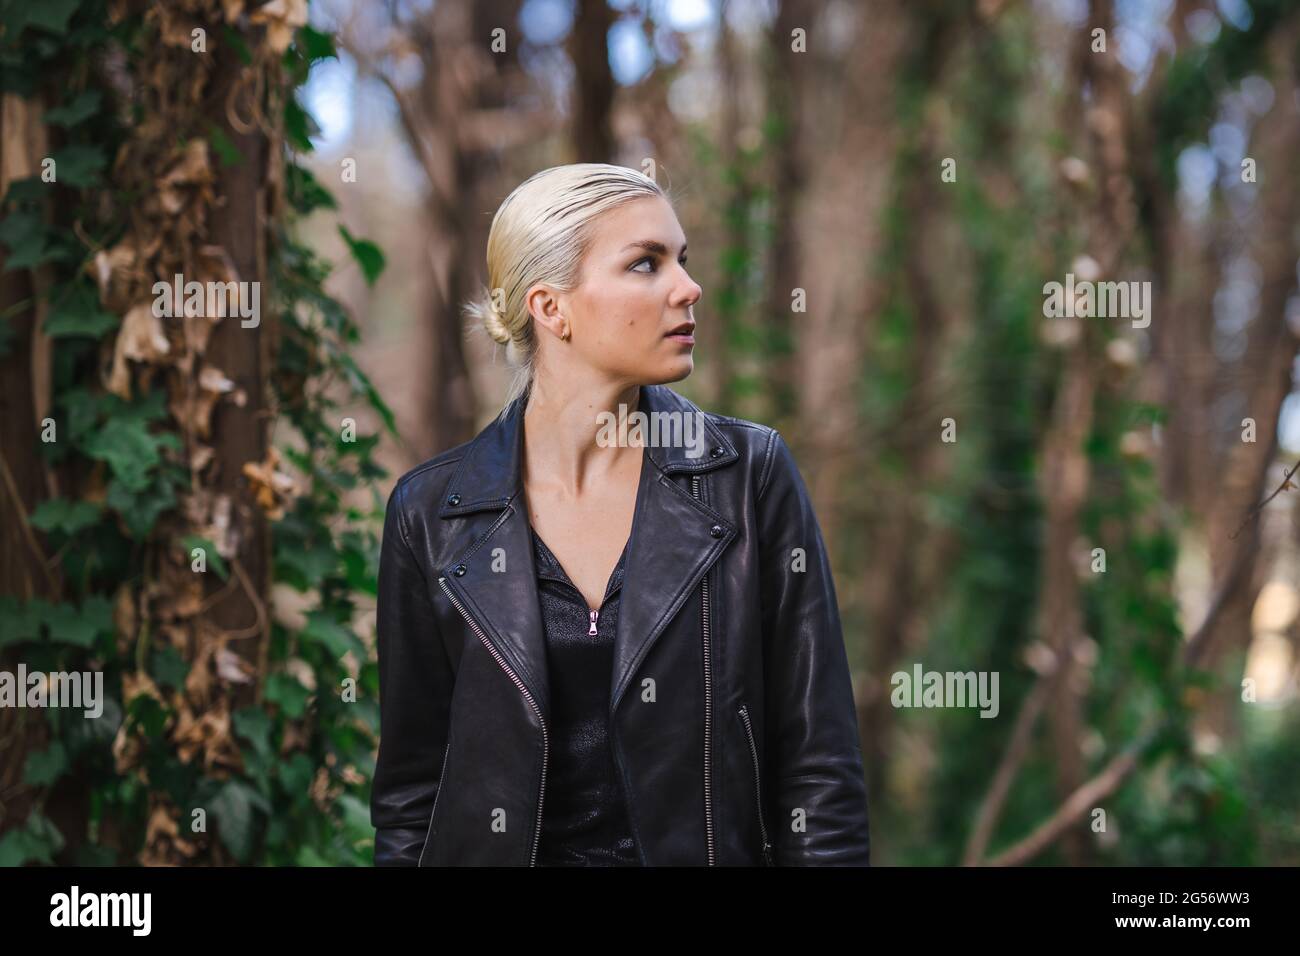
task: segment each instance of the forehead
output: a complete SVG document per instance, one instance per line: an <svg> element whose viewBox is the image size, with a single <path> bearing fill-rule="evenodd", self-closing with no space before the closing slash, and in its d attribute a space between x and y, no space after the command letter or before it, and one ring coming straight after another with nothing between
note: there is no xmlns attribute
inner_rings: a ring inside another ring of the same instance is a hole
<svg viewBox="0 0 1300 956"><path fill-rule="evenodd" d="M600 215L593 225L593 247L608 251L620 251L627 243L642 240L656 240L672 246L679 246L686 240L670 204L663 198L656 196L646 196L622 204Z"/></svg>

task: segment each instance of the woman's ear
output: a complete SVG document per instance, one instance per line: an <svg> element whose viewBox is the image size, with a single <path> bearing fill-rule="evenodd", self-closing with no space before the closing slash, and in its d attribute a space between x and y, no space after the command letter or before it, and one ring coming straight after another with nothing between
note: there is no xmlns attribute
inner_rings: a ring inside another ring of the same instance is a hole
<svg viewBox="0 0 1300 956"><path fill-rule="evenodd" d="M570 325L563 313L558 290L547 284L541 283L528 290L525 297L525 305L536 325L547 329L553 334L562 339L567 339L571 333Z"/></svg>

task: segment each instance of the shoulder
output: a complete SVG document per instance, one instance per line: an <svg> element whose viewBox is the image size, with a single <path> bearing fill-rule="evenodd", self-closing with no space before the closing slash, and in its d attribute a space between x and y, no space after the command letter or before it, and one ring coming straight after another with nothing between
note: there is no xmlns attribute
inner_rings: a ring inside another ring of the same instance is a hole
<svg viewBox="0 0 1300 956"><path fill-rule="evenodd" d="M473 439L444 451L407 471L400 476L395 484L389 500L389 508L408 509L418 509L432 502L439 501L455 470L454 466L462 460Z"/></svg>
<svg viewBox="0 0 1300 956"><path fill-rule="evenodd" d="M706 410L677 393L669 390L676 399L692 410L700 413L708 424L725 438L737 452L739 460L744 463L753 483L755 495L760 497L764 489L770 485L772 476L776 470L794 467L793 457L779 431L771 425Z"/></svg>
<svg viewBox="0 0 1300 956"><path fill-rule="evenodd" d="M757 477L757 488L760 493L765 486L784 443L777 429L765 424L735 417L705 412L708 418L732 443L743 460L747 460Z"/></svg>

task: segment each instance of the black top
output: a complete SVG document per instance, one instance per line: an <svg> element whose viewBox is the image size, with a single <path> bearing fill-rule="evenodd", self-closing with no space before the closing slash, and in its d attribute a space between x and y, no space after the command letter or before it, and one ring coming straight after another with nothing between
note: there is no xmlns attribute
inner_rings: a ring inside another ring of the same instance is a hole
<svg viewBox="0 0 1300 956"><path fill-rule="evenodd" d="M543 807L538 863L543 866L574 865L622 866L640 864L628 821L626 806L608 738L608 719L615 633L627 545L612 573L601 606L594 614L559 562L534 529L532 533L540 608L545 634L551 694L551 749Z"/></svg>

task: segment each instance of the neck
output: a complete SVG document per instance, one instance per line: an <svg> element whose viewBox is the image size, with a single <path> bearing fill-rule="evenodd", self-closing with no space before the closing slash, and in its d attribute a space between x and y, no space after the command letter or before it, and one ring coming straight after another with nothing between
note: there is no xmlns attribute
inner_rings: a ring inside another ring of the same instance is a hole
<svg viewBox="0 0 1300 956"><path fill-rule="evenodd" d="M641 386L624 384L582 385L539 379L532 383L524 413L524 482L535 487L541 485L574 498L609 477L615 470L627 464L627 456L642 457L641 447L604 447L596 442L604 412L620 418L620 404L626 417L639 408Z"/></svg>

